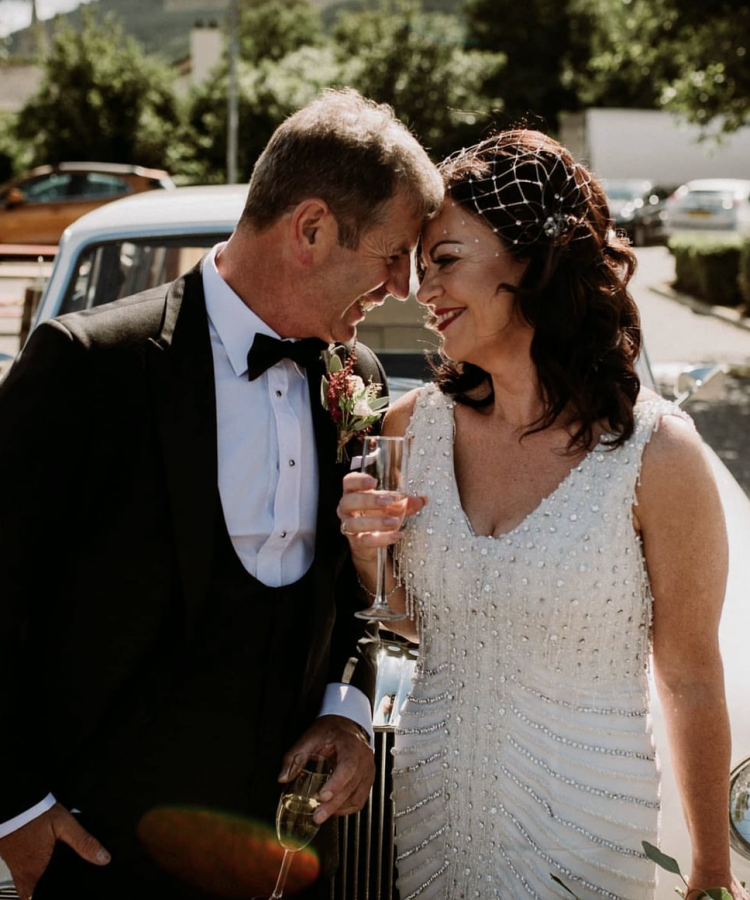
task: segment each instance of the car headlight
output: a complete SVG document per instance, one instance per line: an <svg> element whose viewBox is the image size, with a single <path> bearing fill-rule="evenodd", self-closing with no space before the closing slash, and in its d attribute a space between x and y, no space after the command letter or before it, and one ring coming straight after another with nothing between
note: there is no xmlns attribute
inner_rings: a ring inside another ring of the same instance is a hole
<svg viewBox="0 0 750 900"><path fill-rule="evenodd" d="M738 852L750 860L750 758L747 758L734 769L730 776L730 797L729 801L731 846Z"/></svg>

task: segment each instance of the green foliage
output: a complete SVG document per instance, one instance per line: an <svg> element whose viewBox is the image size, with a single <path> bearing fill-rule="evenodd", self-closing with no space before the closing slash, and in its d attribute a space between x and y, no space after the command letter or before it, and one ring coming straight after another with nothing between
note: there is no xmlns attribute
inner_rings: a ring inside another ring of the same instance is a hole
<svg viewBox="0 0 750 900"><path fill-rule="evenodd" d="M560 110L576 110L579 104L574 92L565 82L566 59L570 56L577 58L579 36L575 33L568 8L569 0L530 0L520 3L515 0L466 0L465 7L467 22L467 47L502 54L507 57L507 66L486 79L482 87L483 92L491 96L502 96L504 100L505 125L521 121L555 130Z"/></svg>
<svg viewBox="0 0 750 900"><path fill-rule="evenodd" d="M677 14L661 0L568 0L571 29L577 36L578 58L567 58L564 79L583 106L635 108L657 108L661 90L677 72L671 54L661 54L660 49L671 35Z"/></svg>
<svg viewBox="0 0 750 900"><path fill-rule="evenodd" d="M505 56L494 52L464 49L464 32L456 18L436 13L425 13L416 1L381 2L377 9L341 14L333 33L336 54L342 66L342 83L351 85L367 96L391 105L399 117L408 124L423 143L438 158L464 144L476 140L492 123L503 101L483 90L485 84L496 81L505 64Z"/></svg>
<svg viewBox="0 0 750 900"><path fill-rule="evenodd" d="M671 873L679 876L687 888L688 883L681 871L678 862L673 858L662 852L658 848L646 841L642 841L643 850L650 859L662 868ZM706 891L697 891L698 898L708 898L708 900L732 900L732 896L728 890L723 887L711 888ZM680 891L680 895L684 897L684 893Z"/></svg>
<svg viewBox="0 0 750 900"><path fill-rule="evenodd" d="M323 40L318 33L290 27L290 33L314 35L315 43L303 43L277 60L274 50L261 58L243 59L240 66L238 165L239 178L246 181L254 163L275 128L292 112L311 101L324 87L349 85L379 102L388 102L438 158L476 137L489 123L499 100L489 100L480 93L481 84L503 64L503 58L495 54L464 50L462 29L454 17L424 13L416 2L385 3L376 10L342 13L330 38ZM225 179L227 119L227 67L193 93L189 101L186 152L178 168L193 180L221 181ZM259 14L275 15L282 8L277 0L256 0L253 9ZM306 4L293 0L280 11L308 22ZM271 47L273 42L263 41L255 47Z"/></svg>
<svg viewBox="0 0 750 900"><path fill-rule="evenodd" d="M643 849L647 856L660 867L672 874L681 875L680 867L676 860L664 853L648 841L642 841Z"/></svg>
<svg viewBox="0 0 750 900"><path fill-rule="evenodd" d="M170 144L178 127L179 117L172 89L172 75L164 64L145 56L136 42L124 34L121 25L110 17L100 21L90 9L82 13L82 28L78 33L70 26L62 26L56 31L44 68L44 77L38 93L28 101L18 116L14 130L15 138L28 144L34 165L80 158L84 146L86 157L99 161L122 162L161 167L165 164Z"/></svg>
<svg viewBox="0 0 750 900"><path fill-rule="evenodd" d="M662 103L669 108L686 113L692 120L701 124L717 120L724 130L732 131L750 121L750 6L728 0L716 0L710 4L698 3L694 0L671 0L678 14L671 40L660 50L671 55L679 71L662 92Z"/></svg>
<svg viewBox="0 0 750 900"><path fill-rule="evenodd" d="M678 862L647 841L642 841L643 850L647 857L664 870L680 877L687 889L688 883L680 869ZM697 900L704 898L708 900L732 900L732 895L723 886L702 891L697 891ZM551 879L558 884L570 895L576 900L581 900L556 874L550 873ZM678 894L684 898L685 892L676 889Z"/></svg>
<svg viewBox="0 0 750 900"><path fill-rule="evenodd" d="M675 259L676 278L675 289L715 305L736 306L743 302L738 280L741 240L739 236L714 236L703 234L671 236L668 242L669 249Z"/></svg>
<svg viewBox="0 0 750 900"><path fill-rule="evenodd" d="M255 161L277 126L291 113L310 102L322 88L339 83L340 69L330 46L316 47L300 47L277 62L266 60L255 66L241 62L239 68L238 179L242 181L248 180ZM193 180L209 183L224 182L226 177L227 133L227 73L225 68L216 77L193 92L189 106L185 155L180 168Z"/></svg>
<svg viewBox="0 0 750 900"><path fill-rule="evenodd" d="M564 79L583 106L660 107L683 113L693 121L705 125L715 120L723 130L731 131L750 121L750 7L745 3L723 0L707 4L701 0L567 0L572 32L580 37L573 45L582 48L578 60L568 58Z"/></svg>
<svg viewBox="0 0 750 900"><path fill-rule="evenodd" d="M557 876L550 872L550 877L566 891L570 895L576 900L580 900L576 894Z"/></svg>
<svg viewBox="0 0 750 900"><path fill-rule="evenodd" d="M248 62L257 64L264 60L279 61L288 54L306 45L319 45L324 41L320 11L308 0L251 0L241 8L240 25L241 55Z"/></svg>
<svg viewBox="0 0 750 900"><path fill-rule="evenodd" d="M745 305L746 309L750 309L750 237L746 237L741 244L739 253L738 274L738 285L740 294Z"/></svg>
<svg viewBox="0 0 750 900"><path fill-rule="evenodd" d="M17 119L17 115L3 112L0 116L0 184L16 176L21 174L31 166L31 156L24 142L19 141L15 134Z"/></svg>

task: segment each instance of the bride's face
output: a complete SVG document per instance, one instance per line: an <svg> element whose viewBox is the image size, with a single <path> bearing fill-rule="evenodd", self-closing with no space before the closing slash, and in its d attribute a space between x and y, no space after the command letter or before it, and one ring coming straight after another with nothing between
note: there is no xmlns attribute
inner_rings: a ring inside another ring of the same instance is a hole
<svg viewBox="0 0 750 900"><path fill-rule="evenodd" d="M527 265L514 259L497 236L483 220L447 200L439 216L427 224L422 236L420 267L423 273L416 299L430 311L428 327L440 334L444 351L452 360L470 362L489 370L493 358L522 341L525 347L530 342L531 328L517 312L513 294L500 286L504 284L518 285Z"/></svg>

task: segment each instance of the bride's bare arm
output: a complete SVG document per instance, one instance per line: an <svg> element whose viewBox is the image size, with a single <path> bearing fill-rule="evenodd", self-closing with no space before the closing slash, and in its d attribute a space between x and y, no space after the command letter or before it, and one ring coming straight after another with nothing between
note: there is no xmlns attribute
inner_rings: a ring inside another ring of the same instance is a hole
<svg viewBox="0 0 750 900"><path fill-rule="evenodd" d="M730 872L728 803L730 759L730 735L718 638L718 626L726 583L727 549L723 511L711 469L697 434L683 421L667 415L645 450L635 515L641 531L654 600L653 623L653 656L656 681L662 702L674 766L692 845L690 892L725 886L736 900L747 900L748 896Z"/></svg>

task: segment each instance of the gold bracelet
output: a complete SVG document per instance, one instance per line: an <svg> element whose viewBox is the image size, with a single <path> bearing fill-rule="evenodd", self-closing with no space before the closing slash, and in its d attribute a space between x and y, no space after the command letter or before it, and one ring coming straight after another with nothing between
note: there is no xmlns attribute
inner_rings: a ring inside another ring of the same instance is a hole
<svg viewBox="0 0 750 900"><path fill-rule="evenodd" d="M356 574L357 581L359 586L368 597L374 600L377 595L368 589L362 581L358 572ZM397 581L392 589L383 596L385 600L389 599L397 590L403 586L403 583Z"/></svg>

